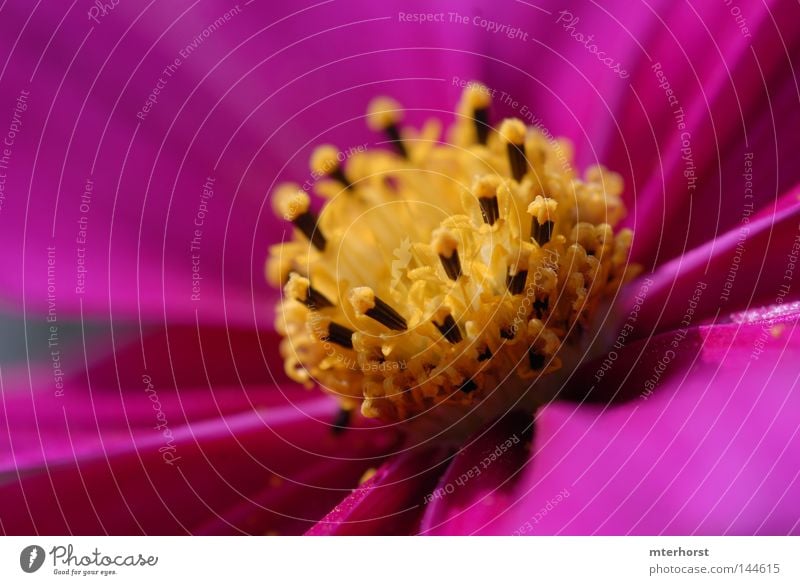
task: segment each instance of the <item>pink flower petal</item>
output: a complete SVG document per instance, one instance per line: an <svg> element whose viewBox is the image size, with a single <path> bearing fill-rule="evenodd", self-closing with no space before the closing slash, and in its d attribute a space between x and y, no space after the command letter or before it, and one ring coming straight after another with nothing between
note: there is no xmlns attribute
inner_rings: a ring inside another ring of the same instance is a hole
<svg viewBox="0 0 800 585"><path fill-rule="evenodd" d="M303 532L352 487L366 468L379 463L394 443L393 435L381 429L355 428L340 434L333 433L331 423L338 407L333 399L293 388L285 396L273 390L259 396L253 392L244 401L234 389L232 401L226 398L227 389L217 388L213 397L186 389L178 395L162 390L151 392L143 388L123 395L68 387L63 397L37 395L33 398L3 388L0 419L7 423L9 433L0 437L0 495L4 503L3 528L8 534L181 533L200 530L238 506L250 505L257 523L219 520L230 530L263 533L268 531ZM322 504L304 509L297 499L318 498ZM271 487L275 494L265 505L258 502ZM215 400L211 408L196 408L197 401Z"/></svg>
<svg viewBox="0 0 800 585"><path fill-rule="evenodd" d="M29 92L5 181L0 226L0 243L4 250L0 287L3 303L36 314L46 313L48 247L55 248L58 314L129 320L174 320L255 325L272 314L262 271L268 244L281 239L290 227L274 219L267 197L278 180L310 180L307 161L314 144L325 141L356 147L383 139L367 130L363 117L368 100L376 94L390 92L412 108L441 109L454 65L468 59L444 50L427 50L443 41L471 50L472 29L449 29L397 24L396 13L413 9L406 3L361 4L351 11L326 1L301 7L265 2L234 6L212 2L155 8L118 5L97 24L87 20L86 11L64 6L6 3L0 23L0 35L9 58L0 80L0 111L11 115L21 91ZM469 78L476 77L474 60L460 70ZM423 114L411 113L409 121L416 124ZM223 26L208 27L227 14Z"/></svg>
<svg viewBox="0 0 800 585"><path fill-rule="evenodd" d="M652 277L653 283L646 292L636 323L636 337L645 337L654 332L681 326L693 297L698 297L690 319L693 324L705 319L721 319L728 313L759 306L791 301L798 298L798 288L792 283L800 274L797 263L800 250L800 188L796 188L781 200L780 209L774 214L763 214L743 223L738 227L659 268ZM620 315L628 314L642 288L635 283L627 289L627 301ZM707 287L695 294L703 284Z"/></svg>
<svg viewBox="0 0 800 585"><path fill-rule="evenodd" d="M515 480L521 476L520 472L529 456L532 437L533 420L530 415L517 411L508 414L479 432L460 449L435 488L426 498L427 506L420 528L420 534L466 534L475 526L492 519L498 510L508 506Z"/></svg>
<svg viewBox="0 0 800 585"><path fill-rule="evenodd" d="M566 136L575 143L579 171L589 164L602 163L625 177L630 226L636 228L635 256L650 269L737 226L745 202L745 153L753 153L753 202L757 209L775 201L781 192L800 182L800 169L789 163L800 145L797 83L789 45L800 33L800 11L796 3L781 1L764 4L756 0L737 4L749 29L742 32L735 16L712 2L677 4L673 2L605 2L575 6L552 3L510 3L493 7L492 20L522 23L525 13L537 15L527 41L496 42L486 51L497 64L488 70L486 82L496 90L502 114L520 116L541 126L554 136ZM682 152L683 138L688 138L691 152ZM626 72L623 79L614 69L617 64ZM597 57L600 51L610 65ZM684 117L674 115L681 107Z"/></svg>
<svg viewBox="0 0 800 585"><path fill-rule="evenodd" d="M751 2L737 5L749 29L742 32L730 10L720 10L712 3L673 5L645 48L653 60L643 60L632 83L636 93L630 92L617 110L623 119L625 154L633 153L635 170L650 169L649 175L635 177L636 211L630 222L637 232L634 258L649 267L675 257L737 226L748 203L759 209L774 202L782 192L800 182L800 174L786 165L797 149L800 120L793 114L798 104L797 83L785 42L800 34L800 9L792 2ZM613 167L628 161L617 157L604 161ZM750 178L743 176L751 169Z"/></svg>
<svg viewBox="0 0 800 585"><path fill-rule="evenodd" d="M437 479L443 470L443 466L449 459L447 449L440 447L419 447L386 461L374 475L357 488L318 523L308 531L307 535L364 535L368 534L395 535L416 533L426 496L435 487Z"/></svg>
<svg viewBox="0 0 800 585"><path fill-rule="evenodd" d="M793 319L777 323L772 319L696 328L686 337L703 347L698 353L690 343L682 352L696 354L693 361L671 368L668 374L649 371L656 389L649 389L640 373L634 372L629 383L640 387L640 396L627 404L597 408L560 402L547 407L536 417L536 440L531 460L518 487L514 504L496 511L496 521L474 526L474 531L514 534L792 534L800 532L800 397L797 369L790 360L800 348L796 306ZM660 359L668 361L670 356L663 352Z"/></svg>

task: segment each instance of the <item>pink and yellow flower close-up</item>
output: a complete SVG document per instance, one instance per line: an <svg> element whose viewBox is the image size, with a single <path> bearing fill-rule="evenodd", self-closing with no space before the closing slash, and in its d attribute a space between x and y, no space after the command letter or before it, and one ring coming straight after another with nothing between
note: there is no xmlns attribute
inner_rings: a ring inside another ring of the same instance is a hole
<svg viewBox="0 0 800 585"><path fill-rule="evenodd" d="M417 1L370 3L348 0L309 2L30 3L11 0L0 5L0 375L0 533L8 535L794 535L800 533L800 85L800 7L795 0L712 2Z"/></svg>

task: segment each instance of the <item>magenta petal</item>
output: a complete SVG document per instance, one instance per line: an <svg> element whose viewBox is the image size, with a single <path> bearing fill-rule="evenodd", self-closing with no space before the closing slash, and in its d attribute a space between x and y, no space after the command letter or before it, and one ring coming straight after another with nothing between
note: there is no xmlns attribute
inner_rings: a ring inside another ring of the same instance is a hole
<svg viewBox="0 0 800 585"><path fill-rule="evenodd" d="M634 253L649 269L736 226L741 214L740 196L744 189L744 153L752 153L757 187L752 193L756 208L774 201L781 192L800 181L800 170L790 162L800 146L797 85L790 57L792 40L800 34L800 10L795 2L783 1L768 3L752 0L736 5L746 17L749 28L745 36L730 13L712 2L611 2L574 4L510 3L493 8L493 19L517 21L527 14L537 14L527 42L487 42L487 53L498 62L488 71L487 83L498 90L500 109L507 115L527 116L556 136L565 135L575 143L579 170L589 164L602 163L624 175L630 224L638 229ZM682 152L683 139L688 138L692 153ZM612 65L607 66L597 56L601 50ZM613 68L618 63L626 74L623 79ZM678 120L673 113L680 107L685 115ZM684 170L694 179L691 190ZM672 93L666 95L665 79Z"/></svg>
<svg viewBox="0 0 800 585"><path fill-rule="evenodd" d="M277 476L271 476L260 490L237 500L231 500L229 508L220 510L219 514L208 518L207 522L198 526L193 532L202 535L234 535L243 534L290 535L301 534L314 524L308 520L321 518L340 502L344 491L340 489L323 489L318 486L339 485L344 481L355 487L367 468L359 461L347 462L332 460L314 464L298 474L294 481L288 482ZM377 464L381 461L377 459L372 463Z"/></svg>
<svg viewBox="0 0 800 585"><path fill-rule="evenodd" d="M141 336L131 336L131 331L121 327L116 328L113 338L106 329L98 329L87 343L88 369L84 365L81 345L64 343L62 363L71 380L81 384L88 376L96 387L140 388L143 373L147 374L156 388L207 388L209 393L214 389L240 386L243 392L250 387L257 388L268 382L294 385L285 374L283 360L277 348L281 337L273 330L254 330L195 325L183 326L176 325L167 327L151 327L144 330Z"/></svg>
<svg viewBox="0 0 800 585"><path fill-rule="evenodd" d="M356 3L349 8L321 1L300 6L266 2L229 4L176 2L162 8L118 5L95 26L84 11L65 5L4 4L0 28L0 46L9 57L0 82L0 110L11 116L21 90L28 96L7 174L0 218L0 244L4 251L0 282L0 301L39 315L47 310L46 268L49 247L56 249L59 316L114 317L118 320L173 320L247 324L269 312L263 266L268 244L279 241L288 227L274 218L267 198L278 180L309 181L308 158L314 145L327 140L343 147L362 147L383 139L368 130L363 117L368 100L378 93L391 93L411 108L410 123L447 106L454 69L467 78L478 77L473 28L397 25L398 12L426 9L424 2L390 2L379 5ZM203 32L225 15L225 25Z"/></svg>
<svg viewBox="0 0 800 585"><path fill-rule="evenodd" d="M306 534L315 536L334 535L402 535L416 532L427 496L433 490L445 463L449 460L447 449L440 447L418 447L413 450L394 457L382 465L374 475L357 488L312 528Z"/></svg>
<svg viewBox="0 0 800 585"><path fill-rule="evenodd" d="M67 399L40 395L34 400L4 391L0 419L9 422L10 435L0 436L0 497L4 503L3 529L8 533L72 534L166 534L191 532L207 528L213 518L222 518L236 506L249 505L256 523L235 519L225 524L229 530L262 533L272 530L297 533L305 530L355 485L365 468L379 463L395 441L386 431L363 428L334 435L330 423L338 408L334 400L294 389L300 400L291 403L274 390L262 399L250 395L256 406L236 405L225 400L226 388L214 390L220 402L204 411L191 405L200 398L187 390L178 397L161 390L155 394L143 390L122 396L100 392L82 395L78 388L67 388ZM320 504L301 513L297 498L319 498ZM263 504L263 494L272 487L276 496ZM327 474L309 475L309 470L327 470Z"/></svg>
<svg viewBox="0 0 800 585"><path fill-rule="evenodd" d="M800 221L800 187L781 199L781 207L774 214L763 214L743 222L741 226L659 268L651 278L653 283L646 292L637 323L637 336L641 337L679 325L688 310L689 301L703 284L707 287L700 291L691 321L695 323L703 319L717 318L731 312L745 310L751 307L790 301L798 297L798 288L791 286L792 274L797 274L796 257L800 249L798 225ZM629 306L642 289L634 283L627 290Z"/></svg>
<svg viewBox="0 0 800 585"><path fill-rule="evenodd" d="M770 204L762 208L756 215L754 219L760 219L764 217L768 217L776 214L781 211L794 207L800 203L800 186L796 185L794 189L790 189L782 196Z"/></svg>
<svg viewBox="0 0 800 585"><path fill-rule="evenodd" d="M484 531L523 534L797 534L800 530L800 394L797 369L791 359L800 349L800 330L795 307L794 318L778 322L771 320L703 327L695 331L703 345L694 362L659 380L651 394L639 376L640 397L624 405L597 409L584 405L554 404L545 408L536 418L536 439L533 455L516 495L516 503L500 511L503 516Z"/></svg>
<svg viewBox="0 0 800 585"><path fill-rule="evenodd" d="M752 324L759 324L773 326L791 322L800 318L800 302L793 302L791 303L758 307L748 310L730 315L730 320L735 323Z"/></svg>
<svg viewBox="0 0 800 585"><path fill-rule="evenodd" d="M754 203L756 210L775 201L781 193L800 181L798 171L790 162L798 148L797 85L786 42L800 34L800 10L794 2L753 2L736 7L747 14L748 35L739 30L732 15L711 3L671 4L668 16L644 47L653 59L642 61L632 84L636 92L627 94L627 101L618 108L623 120L625 154L638 162L633 168L646 171L630 184L635 190L637 207L630 223L638 229L634 257L649 267L685 252L738 225L745 205ZM753 186L749 198L745 198L747 164L752 170ZM606 163L618 167L628 161L617 156Z"/></svg>
<svg viewBox="0 0 800 585"><path fill-rule="evenodd" d="M447 534L461 535L468 534L494 519L497 512L511 503L510 497L514 483L519 477L530 452L533 426L533 420L530 415L517 411L506 415L478 433L461 448L433 491L429 494L427 507L420 528L420 534L442 535Z"/></svg>

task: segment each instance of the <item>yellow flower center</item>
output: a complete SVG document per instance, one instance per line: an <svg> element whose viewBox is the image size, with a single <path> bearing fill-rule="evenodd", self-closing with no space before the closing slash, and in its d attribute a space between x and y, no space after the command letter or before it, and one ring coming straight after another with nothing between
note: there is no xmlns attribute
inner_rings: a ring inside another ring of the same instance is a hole
<svg viewBox="0 0 800 585"><path fill-rule="evenodd" d="M283 338L280 348L288 376L310 387L316 385L337 396L345 410L359 409L364 416L393 421L422 417L459 417L488 404L487 413L516 406L534 407L552 398L553 376L587 337L599 308L637 269L627 263L633 232L613 229L625 215L621 177L600 166L590 167L581 178L573 170L571 146L565 139L555 140L515 119L504 120L495 131L489 124L489 91L475 82L465 89L447 143L440 140L440 122L430 119L420 131L398 127L402 112L398 103L381 97L368 106L369 127L384 132L392 148L354 152L347 160L334 146L320 146L311 158L315 194L326 200L319 214L312 212L309 195L293 184L281 185L273 195L273 209L295 227L293 239L271 247L267 268L268 280L285 291L277 310L277 327Z"/></svg>

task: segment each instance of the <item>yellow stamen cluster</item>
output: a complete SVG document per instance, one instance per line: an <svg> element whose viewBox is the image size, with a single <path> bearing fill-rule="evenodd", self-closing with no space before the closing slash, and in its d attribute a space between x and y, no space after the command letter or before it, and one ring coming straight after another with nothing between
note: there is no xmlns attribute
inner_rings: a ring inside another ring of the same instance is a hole
<svg viewBox="0 0 800 585"><path fill-rule="evenodd" d="M273 198L274 211L297 228L292 239L272 247L267 267L267 280L285 291L277 311L277 327L283 338L280 348L288 375L310 387L317 384L339 397L345 409L359 408L365 416L393 421L441 411L459 415L484 402L533 405L549 398L540 390L584 337L599 306L635 274L627 260L633 233L613 228L624 217L621 177L600 166L592 167L580 178L573 170L570 144L563 140L553 141L516 119L502 121L497 130L486 131L490 98L482 85L467 87L447 144L440 141L441 126L432 120L419 131L399 127L400 105L382 97L369 106L369 127L386 132L394 148L355 152L344 164L338 150L322 145L311 157L311 170L320 177L314 191L326 201L319 215L312 211L308 195L294 185L280 185Z"/></svg>

